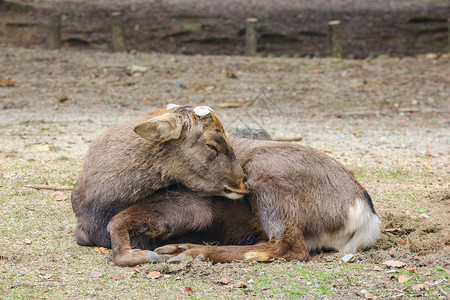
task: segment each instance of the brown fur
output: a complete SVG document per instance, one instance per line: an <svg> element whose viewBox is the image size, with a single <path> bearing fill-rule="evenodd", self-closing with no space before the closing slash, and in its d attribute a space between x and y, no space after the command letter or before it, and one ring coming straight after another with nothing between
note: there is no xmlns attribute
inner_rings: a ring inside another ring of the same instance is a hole
<svg viewBox="0 0 450 300"><path fill-rule="evenodd" d="M243 182L244 175L225 134L221 122L214 113L198 116L191 107L177 107L170 110L158 110L123 123L109 130L93 142L86 156L81 174L74 187L72 194L72 206L78 220L75 236L80 245L93 245L110 247L110 236L106 229L108 223L114 215L144 200L153 201L149 196L157 190L176 184L181 184L204 195L219 195L236 198L247 192Z"/></svg>
<svg viewBox="0 0 450 300"><path fill-rule="evenodd" d="M365 190L356 180L353 174L333 159L318 151L308 147L271 141L258 141L242 139L233 139L232 143L239 161L243 168L250 186L250 193L242 200L232 201L225 199L204 197L186 190L176 190L160 193L151 197L150 204L137 205L137 215L132 208L124 211L115 217L108 227L112 235L116 235L117 222L125 222L129 232L137 233L131 239L131 245L146 249L154 249L158 244L173 243L155 250L162 255L175 255L184 251L183 256L197 257L216 262L249 259L265 261L275 258L284 258L290 260L309 260L309 250L317 250L328 247L326 241L313 242L318 238L331 235L331 240L339 238L338 234L348 227L352 221L349 215L350 208L357 207L357 201L373 225L370 229L356 229L345 237L345 243L349 242L358 230L366 231L374 236L358 246L367 247L375 241L380 228L376 228L378 220L370 198ZM250 246L225 246L219 247L184 244L180 247L179 242L196 243L209 242L232 245L248 245ZM120 265L133 265L138 259L121 260L115 256L115 262ZM144 242L138 232L144 232L149 238ZM152 213L156 208L159 212L156 216ZM154 197L160 197L161 201L155 202ZM137 219L142 224L136 225ZM314 241L308 246L307 241ZM165 205L170 202L171 208ZM141 253L138 251L131 256Z"/></svg>

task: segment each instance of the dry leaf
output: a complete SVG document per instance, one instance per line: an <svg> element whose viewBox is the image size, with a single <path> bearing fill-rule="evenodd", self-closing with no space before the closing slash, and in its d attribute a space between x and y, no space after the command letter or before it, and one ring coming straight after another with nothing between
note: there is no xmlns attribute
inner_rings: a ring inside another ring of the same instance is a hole
<svg viewBox="0 0 450 300"><path fill-rule="evenodd" d="M100 277L104 274L102 272L94 270L94 271L91 272L91 277Z"/></svg>
<svg viewBox="0 0 450 300"><path fill-rule="evenodd" d="M0 79L0 87L10 87L15 85L16 83L16 81L14 80L12 80L8 78L9 79Z"/></svg>
<svg viewBox="0 0 450 300"><path fill-rule="evenodd" d="M68 196L65 194L61 192L57 191L53 193L52 192L53 199L56 201L63 201L68 199Z"/></svg>
<svg viewBox="0 0 450 300"><path fill-rule="evenodd" d="M35 145L34 148L36 151L41 152L49 152L50 150L49 145L47 144L43 145Z"/></svg>
<svg viewBox="0 0 450 300"><path fill-rule="evenodd" d="M398 280L399 283L404 283L408 281L409 279L409 277L404 275L399 275Z"/></svg>
<svg viewBox="0 0 450 300"><path fill-rule="evenodd" d="M25 239L24 242L24 244L29 245L32 243L31 239Z"/></svg>
<svg viewBox="0 0 450 300"><path fill-rule="evenodd" d="M407 264L403 262L392 260L387 261L383 262L383 265L385 265L389 267L401 268L406 266Z"/></svg>
<svg viewBox="0 0 450 300"><path fill-rule="evenodd" d="M243 282L239 282L232 285L234 288L245 288L248 286Z"/></svg>
<svg viewBox="0 0 450 300"><path fill-rule="evenodd" d="M367 299L371 299L376 300L377 298L377 296L375 296L372 294L368 292L364 294L364 297Z"/></svg>
<svg viewBox="0 0 450 300"><path fill-rule="evenodd" d="M224 277L223 277L217 281L219 282L217 283L220 283L226 285L230 284L230 280Z"/></svg>
<svg viewBox="0 0 450 300"><path fill-rule="evenodd" d="M429 287L427 285L423 284L419 284L414 286L411 288L415 291L429 290Z"/></svg>
<svg viewBox="0 0 450 300"><path fill-rule="evenodd" d="M374 266L373 270L376 271L381 271L382 269L382 268L378 266Z"/></svg>
<svg viewBox="0 0 450 300"><path fill-rule="evenodd" d="M50 274L46 274L42 276L42 278L48 280L52 278L52 275Z"/></svg>
<svg viewBox="0 0 450 300"><path fill-rule="evenodd" d="M111 279L117 280L121 280L122 279L122 275L120 274L117 275L110 278L113 278Z"/></svg>
<svg viewBox="0 0 450 300"><path fill-rule="evenodd" d="M186 286L181 290L181 294L184 295L189 296L193 294L193 291L191 287Z"/></svg>
<svg viewBox="0 0 450 300"><path fill-rule="evenodd" d="M95 247L94 250L95 252L103 254L109 254L110 252L107 248L101 247Z"/></svg>
<svg viewBox="0 0 450 300"><path fill-rule="evenodd" d="M406 268L406 270L412 273L417 273L418 271L416 267L412 267L410 268Z"/></svg>
<svg viewBox="0 0 450 300"><path fill-rule="evenodd" d="M350 86L350 87L354 88L363 87L364 85L364 83L362 82L356 81L354 81L349 84Z"/></svg>
<svg viewBox="0 0 450 300"><path fill-rule="evenodd" d="M161 277L161 273L157 271L151 271L153 272L149 272L147 275L147 278L152 279L156 279L160 277Z"/></svg>

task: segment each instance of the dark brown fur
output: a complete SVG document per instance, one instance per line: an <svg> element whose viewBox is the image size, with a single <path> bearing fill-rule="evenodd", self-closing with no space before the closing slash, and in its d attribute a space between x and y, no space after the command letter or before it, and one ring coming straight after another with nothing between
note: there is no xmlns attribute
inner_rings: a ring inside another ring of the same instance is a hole
<svg viewBox="0 0 450 300"><path fill-rule="evenodd" d="M157 190L176 184L181 184L204 195L220 195L234 198L241 197L247 190L243 183L244 176L218 118L214 113L199 116L189 107L178 107L173 109L155 111L119 125L109 130L93 142L86 156L81 174L74 187L72 195L72 206L78 220L76 235L77 242L81 245L93 245L110 247L110 236L106 229L108 223L114 215L144 200L153 201L149 196Z"/></svg>
<svg viewBox="0 0 450 300"><path fill-rule="evenodd" d="M112 236L120 235L118 228L125 228L134 234L131 240L131 245L146 249L151 249L165 242L175 244L159 248L155 251L162 255L175 255L186 249L183 255L219 262L243 259L252 259L264 261L276 258L283 258L291 260L308 260L310 250L318 250L324 248L332 248L350 251L370 246L377 238L379 231L379 220L373 209L373 205L366 191L356 180L353 174L333 159L318 151L308 147L270 141L258 141L242 139L233 139L232 143L250 185L250 193L242 200L233 201L217 198L205 198L188 191L171 191L152 196L151 204L145 204L122 212L114 218L108 227ZM149 260L141 260L146 251L131 252L131 248L127 248L129 255L125 260L114 259L118 265L131 265ZM250 245L244 247L227 246L219 247L185 244L179 249L180 240L188 243L215 242L221 244ZM119 238L113 244L113 255L118 252L120 247L124 247ZM141 231L149 238L144 242L139 238ZM170 208L163 204L171 202ZM156 210L160 211L156 215L151 212ZM160 199L157 204L153 196ZM130 247L129 241L125 246Z"/></svg>

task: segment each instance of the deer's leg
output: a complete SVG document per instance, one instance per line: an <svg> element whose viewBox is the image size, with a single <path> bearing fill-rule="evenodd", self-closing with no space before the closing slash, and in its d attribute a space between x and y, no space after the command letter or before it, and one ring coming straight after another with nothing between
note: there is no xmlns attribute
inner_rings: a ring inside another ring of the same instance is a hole
<svg viewBox="0 0 450 300"><path fill-rule="evenodd" d="M176 244L168 245L155 249L155 252L159 254L170 255L168 254L175 255L167 261L171 263L177 263L185 260L191 258L204 261L210 261L214 263L225 262L229 262L239 260L270 261L274 259L281 258L288 260L294 260L305 261L309 260L309 254L305 245L301 248L292 245L288 242L284 240L278 240L280 241L262 242L255 245L241 246L213 246L189 244Z"/></svg>
<svg viewBox="0 0 450 300"><path fill-rule="evenodd" d="M136 249L132 249L130 243L130 233L135 234L141 232L145 232L156 238L156 237L162 233L156 230L157 226L155 223L155 216L150 213L148 215L142 214L149 207L139 205L125 210L113 217L109 223L107 228L110 234L113 259L115 264L121 266L132 266L144 263L157 263L162 262L162 258L153 251Z"/></svg>
<svg viewBox="0 0 450 300"><path fill-rule="evenodd" d="M205 230L213 221L213 214L208 200L203 200L199 198L178 198L169 196L156 203L145 203L133 206L125 210L114 216L108 225L108 229L111 239L111 245L114 262L118 265L125 266L130 266L142 263L155 262L162 262L162 257L154 252L146 250L132 250L130 243L134 236L144 235L150 239L166 240L174 236L183 234L187 232ZM153 247L144 243L144 247Z"/></svg>

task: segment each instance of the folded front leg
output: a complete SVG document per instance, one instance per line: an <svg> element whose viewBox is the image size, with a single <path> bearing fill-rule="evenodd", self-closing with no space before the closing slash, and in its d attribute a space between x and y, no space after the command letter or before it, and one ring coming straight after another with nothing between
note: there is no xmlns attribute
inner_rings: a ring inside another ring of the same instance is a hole
<svg viewBox="0 0 450 300"><path fill-rule="evenodd" d="M209 200L204 200L200 198L185 199L169 196L162 201L155 203L145 203L133 206L121 212L112 218L108 226L108 230L110 234L113 259L116 264L122 266L131 266L144 263L162 262L162 258L154 252L147 250L132 250L130 240L134 241L140 237L145 237L139 247L145 249L151 249L157 244L174 236L185 234L187 232L204 230L211 224L213 217Z"/></svg>
<svg viewBox="0 0 450 300"><path fill-rule="evenodd" d="M162 262L162 258L153 251L136 249L131 249L130 238L130 233L133 234L145 231L153 237L157 237L163 233L157 231L157 225L153 219L139 213L135 206L116 215L109 223L107 228L110 234L113 259L115 264L119 266L132 266L144 263L157 263ZM146 208L143 205L140 209Z"/></svg>

